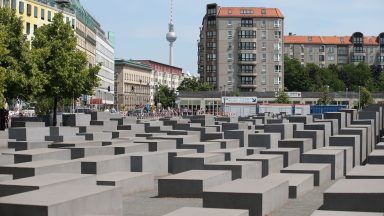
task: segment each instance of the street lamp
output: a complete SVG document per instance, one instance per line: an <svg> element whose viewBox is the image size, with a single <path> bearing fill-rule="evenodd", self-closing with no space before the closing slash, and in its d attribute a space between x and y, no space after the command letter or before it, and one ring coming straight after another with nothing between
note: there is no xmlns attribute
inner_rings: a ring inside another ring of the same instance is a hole
<svg viewBox="0 0 384 216"><path fill-rule="evenodd" d="M348 95L348 88L346 88L346 94L345 95L348 106L346 107L349 108L349 104Z"/></svg>
<svg viewBox="0 0 384 216"><path fill-rule="evenodd" d="M226 85L224 85L224 95L225 93L224 100L224 115L226 115ZM227 81L227 84L228 86L231 85L232 82L231 81Z"/></svg>
<svg viewBox="0 0 384 216"><path fill-rule="evenodd" d="M359 92L358 90L359 95L358 108L358 110L360 110L361 104L361 88L359 85L358 88Z"/></svg>

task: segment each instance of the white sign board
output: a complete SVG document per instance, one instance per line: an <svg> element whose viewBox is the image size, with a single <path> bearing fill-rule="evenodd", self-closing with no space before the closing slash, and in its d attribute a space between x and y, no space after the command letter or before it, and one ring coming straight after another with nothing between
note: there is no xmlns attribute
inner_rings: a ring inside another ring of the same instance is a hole
<svg viewBox="0 0 384 216"><path fill-rule="evenodd" d="M222 100L224 103L224 100L226 104L257 104L257 97L223 97Z"/></svg>
<svg viewBox="0 0 384 216"><path fill-rule="evenodd" d="M300 98L302 97L302 93L300 92L285 92L288 96L290 98ZM275 97L278 97L279 93L278 95L278 92L275 92Z"/></svg>

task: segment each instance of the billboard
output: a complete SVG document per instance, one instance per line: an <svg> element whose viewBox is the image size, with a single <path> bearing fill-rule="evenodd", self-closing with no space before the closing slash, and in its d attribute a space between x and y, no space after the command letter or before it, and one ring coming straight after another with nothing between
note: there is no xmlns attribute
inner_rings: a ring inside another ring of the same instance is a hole
<svg viewBox="0 0 384 216"><path fill-rule="evenodd" d="M257 103L257 97L222 97L222 102L228 104L251 104L256 105Z"/></svg>

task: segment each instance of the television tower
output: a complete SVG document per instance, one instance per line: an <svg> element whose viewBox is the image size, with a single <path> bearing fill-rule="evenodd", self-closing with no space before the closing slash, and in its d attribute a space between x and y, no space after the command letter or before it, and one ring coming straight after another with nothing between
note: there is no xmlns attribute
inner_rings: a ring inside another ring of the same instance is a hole
<svg viewBox="0 0 384 216"><path fill-rule="evenodd" d="M171 0L170 3L170 16L169 31L166 35L166 38L169 43L170 50L169 51L169 65L173 66L173 44L177 39L177 38L176 34L174 30L173 17L173 0Z"/></svg>

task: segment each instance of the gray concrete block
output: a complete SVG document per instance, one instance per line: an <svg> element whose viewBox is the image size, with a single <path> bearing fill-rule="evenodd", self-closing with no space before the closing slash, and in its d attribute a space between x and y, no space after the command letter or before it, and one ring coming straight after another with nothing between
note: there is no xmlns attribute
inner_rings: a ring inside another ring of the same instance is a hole
<svg viewBox="0 0 384 216"><path fill-rule="evenodd" d="M251 162L243 161L224 161L226 162L208 163L204 165L204 170L230 170L232 173L232 180L239 179L239 178L246 179L258 179L262 178L262 162L258 161Z"/></svg>
<svg viewBox="0 0 384 216"><path fill-rule="evenodd" d="M339 178L343 176L344 172L344 151L340 149L341 150L333 149L335 150L327 149L317 149L306 152L302 156L302 162L305 163L321 163L330 164L331 166L331 179L334 180Z"/></svg>
<svg viewBox="0 0 384 216"><path fill-rule="evenodd" d="M220 139L224 139L224 133L222 132L211 132L207 133L201 135L201 140L204 141L213 140Z"/></svg>
<svg viewBox="0 0 384 216"><path fill-rule="evenodd" d="M62 122L63 126L73 126L71 127L80 126L89 126L90 124L91 119L91 115L87 114L63 114L62 117Z"/></svg>
<svg viewBox="0 0 384 216"><path fill-rule="evenodd" d="M17 141L45 141L45 136L49 136L49 128L47 127L32 127L28 128L9 128L9 139L14 139Z"/></svg>
<svg viewBox="0 0 384 216"><path fill-rule="evenodd" d="M4 181L12 180L13 178L13 176L11 175L7 175L1 174L0 177L0 183Z"/></svg>
<svg viewBox="0 0 384 216"><path fill-rule="evenodd" d="M174 149L170 150L166 150L163 152L167 152L168 156L168 173L172 173L173 174L175 173L174 168L175 161L175 157L183 155L193 154L197 153L196 149Z"/></svg>
<svg viewBox="0 0 384 216"><path fill-rule="evenodd" d="M52 173L68 173L81 174L81 168L80 161L72 161L50 160L41 160L39 161L29 162L16 164L12 164L0 166L0 174L12 174L14 179L24 178L34 176Z"/></svg>
<svg viewBox="0 0 384 216"><path fill-rule="evenodd" d="M231 171L203 170L192 170L189 171L161 178L158 181L158 195L161 197L167 197L190 198L201 198L204 190L231 181Z"/></svg>
<svg viewBox="0 0 384 216"><path fill-rule="evenodd" d="M251 216L264 216L281 207L288 201L288 181L279 179L268 180L268 179L251 180L247 179L240 179L209 189L203 191L203 207L239 209L248 209Z"/></svg>
<svg viewBox="0 0 384 216"><path fill-rule="evenodd" d="M238 139L240 142L240 147L248 147L248 137L249 133L248 130L226 130L228 131L224 131L224 139Z"/></svg>
<svg viewBox="0 0 384 216"><path fill-rule="evenodd" d="M342 135L358 135L360 139L360 143L361 155L362 155L361 160L363 163L366 159L368 154L367 152L369 151L367 144L366 131L364 128L343 128L339 130L339 134Z"/></svg>
<svg viewBox="0 0 384 216"><path fill-rule="evenodd" d="M368 163L371 164L384 164L384 150L375 150L371 152L368 157Z"/></svg>
<svg viewBox="0 0 384 216"><path fill-rule="evenodd" d="M119 171L130 171L130 157L127 155L99 155L97 156L88 157L80 159L77 160L81 162L81 173L84 174L102 174Z"/></svg>
<svg viewBox="0 0 384 216"><path fill-rule="evenodd" d="M56 149L43 148L39 149L32 149L30 150L18 151L10 154L14 156L14 163L21 163L34 161L41 160L51 160L49 159L56 160L71 160L71 154L70 150L64 149Z"/></svg>
<svg viewBox="0 0 384 216"><path fill-rule="evenodd" d="M283 169L284 160L282 155L276 155L258 154L253 154L255 155L250 155L245 157L239 158L238 157L237 161L261 161L262 163L262 177L264 177L272 173L279 173L281 169Z"/></svg>
<svg viewBox="0 0 384 216"><path fill-rule="evenodd" d="M300 150L300 155L304 153L313 149L312 139L306 138L294 138L292 139L279 140L278 143L278 148L299 148Z"/></svg>
<svg viewBox="0 0 384 216"><path fill-rule="evenodd" d="M343 211L333 211L321 210L317 210L310 216L383 216L384 214L382 213L377 213L365 212L361 212Z"/></svg>
<svg viewBox="0 0 384 216"><path fill-rule="evenodd" d="M196 149L197 151L197 153L201 153L208 152L221 149L221 143L219 142L192 142L190 143L185 143L179 146L178 148L181 149Z"/></svg>
<svg viewBox="0 0 384 216"><path fill-rule="evenodd" d="M12 195L26 192L30 191L43 189L49 187L65 185L94 185L96 182L96 178L92 175L73 174L55 173L51 173L53 174L48 174L12 180L0 182L0 197L8 196Z"/></svg>
<svg viewBox="0 0 384 216"><path fill-rule="evenodd" d="M299 163L290 166L281 170L281 173L287 173L312 174L314 177L314 186L320 186L326 183L331 180L331 165L329 164L324 164L304 163Z"/></svg>
<svg viewBox="0 0 384 216"><path fill-rule="evenodd" d="M113 149L115 155L126 154L138 152L147 152L149 148L150 149L152 148L146 143L122 143L120 144L116 144L109 146L105 146L101 148L106 149ZM109 152L106 154L109 155Z"/></svg>
<svg viewBox="0 0 384 216"><path fill-rule="evenodd" d="M328 113L324 113L324 119L337 119L338 123L338 129L345 128L346 126L346 113L342 112L326 112Z"/></svg>
<svg viewBox="0 0 384 216"><path fill-rule="evenodd" d="M304 130L316 130L323 131L324 137L324 146L329 146L329 138L332 134L332 123L330 122L315 122L317 123L313 123L305 125L304 126Z"/></svg>
<svg viewBox="0 0 384 216"><path fill-rule="evenodd" d="M159 151L171 149L176 149L177 145L176 144L176 140L158 140L152 139L154 140L146 140L138 141L134 141L134 143L146 143L148 146L148 150L146 151Z"/></svg>
<svg viewBox="0 0 384 216"><path fill-rule="evenodd" d="M370 125L352 125L352 123L349 127L349 128L354 129L365 129L367 141L366 140L367 146L367 155L375 149L375 143L373 127Z"/></svg>
<svg viewBox="0 0 384 216"><path fill-rule="evenodd" d="M200 141L200 137L193 135L152 135L154 136L147 138L150 139L167 139L176 140L176 144L178 148L181 144L186 143L194 142L198 142Z"/></svg>
<svg viewBox="0 0 384 216"><path fill-rule="evenodd" d="M257 134L249 134L248 137L249 142L248 143L248 147L256 147L273 148L277 148L278 146L278 142L281 138L281 137L280 133L261 133Z"/></svg>
<svg viewBox="0 0 384 216"><path fill-rule="evenodd" d="M349 211L384 212L384 206L382 202L384 198L384 179L341 179L335 183L329 188L324 192L324 203L322 209L326 210Z"/></svg>
<svg viewBox="0 0 384 216"><path fill-rule="evenodd" d="M368 164L364 166L357 166L350 170L346 176L346 179L384 179L384 165L375 164L371 165L372 164Z"/></svg>
<svg viewBox="0 0 384 216"><path fill-rule="evenodd" d="M312 139L313 147L313 149L320 148L325 146L324 137L324 131L318 130L298 130L294 132L294 138L308 138Z"/></svg>
<svg viewBox="0 0 384 216"><path fill-rule="evenodd" d="M200 170L204 169L204 164L211 163L219 162L223 162L225 158L223 154L209 153L197 153L195 154L183 155L175 157L174 160L174 173L179 173L191 170Z"/></svg>
<svg viewBox="0 0 384 216"><path fill-rule="evenodd" d="M154 178L153 174L149 173L137 172L113 172L96 176L97 181L97 185L108 186L115 186L121 189L123 195L126 195L134 193L152 190L154 189Z"/></svg>
<svg viewBox="0 0 384 216"><path fill-rule="evenodd" d="M255 154L260 154L260 151L264 150L267 148L259 147L250 147L246 148L247 152L247 156Z"/></svg>
<svg viewBox="0 0 384 216"><path fill-rule="evenodd" d="M296 163L300 163L300 149L298 148L271 148L273 149L268 149L260 151L260 154L264 154L281 155L283 156L283 167L287 167Z"/></svg>
<svg viewBox="0 0 384 216"><path fill-rule="evenodd" d="M331 136L336 135L338 135L339 126L338 125L338 120L336 119L326 119L324 120L314 119L314 123L327 123L329 125L330 123L331 134L330 134Z"/></svg>
<svg viewBox="0 0 384 216"><path fill-rule="evenodd" d="M24 150L42 148L47 148L53 142L49 141L9 141L8 144L8 148L12 148L16 150L16 151L20 151Z"/></svg>
<svg viewBox="0 0 384 216"><path fill-rule="evenodd" d="M309 174L299 174L279 173L275 173L267 176L265 179L277 179L288 180L289 182L289 197L290 199L294 199L298 198L302 196L308 192L314 189L314 184L313 186L314 179L313 175Z"/></svg>
<svg viewBox="0 0 384 216"><path fill-rule="evenodd" d="M217 149L209 151L210 152L215 153L224 154L225 158L225 161L233 161L240 157L248 156L247 155L247 149L245 148L236 148L232 149Z"/></svg>
<svg viewBox="0 0 384 216"><path fill-rule="evenodd" d="M329 150L343 150L344 158L344 166L343 171L344 177L353 167L353 156L354 152L353 151L353 147L333 146L327 146L329 147L322 148L320 149Z"/></svg>
<svg viewBox="0 0 384 216"><path fill-rule="evenodd" d="M194 216L198 215L211 216L218 216L216 215L225 216L249 216L248 211L249 210L240 210L228 209L208 208L187 207L186 207L184 207L177 210L163 216Z"/></svg>
<svg viewBox="0 0 384 216"><path fill-rule="evenodd" d="M290 123L299 123L308 124L313 122L313 118L312 120L311 116L298 116L292 115L294 116L289 116L288 119Z"/></svg>
<svg viewBox="0 0 384 216"><path fill-rule="evenodd" d="M359 165L363 162L361 160L362 156L360 146L360 137L357 135L339 135L335 136L331 136L330 139L330 146L348 146L353 147L354 155L354 162L353 166Z"/></svg>
<svg viewBox="0 0 384 216"><path fill-rule="evenodd" d="M240 146L240 140L236 139L218 139L214 140L210 140L206 142L220 142L221 144L221 149L232 148L239 148Z"/></svg>
<svg viewBox="0 0 384 216"><path fill-rule="evenodd" d="M145 172L152 173L155 177L160 176L164 176L168 174L168 153L164 151L160 151L158 152L141 152L133 153L129 154L129 155L131 159L131 172Z"/></svg>
<svg viewBox="0 0 384 216"><path fill-rule="evenodd" d="M286 139L293 138L294 128L294 124L292 123L284 123L282 124L273 124L265 125L264 130L267 133L280 133L281 135L281 139Z"/></svg>
<svg viewBox="0 0 384 216"><path fill-rule="evenodd" d="M52 216L73 215L84 215L88 214L122 216L122 196L119 188L115 187L106 187L82 185L81 186L73 185L64 185L66 186L50 187L41 190L37 190L0 198L0 215L5 216L24 215L35 216L48 215Z"/></svg>

